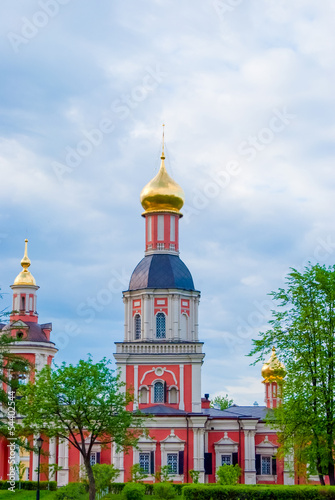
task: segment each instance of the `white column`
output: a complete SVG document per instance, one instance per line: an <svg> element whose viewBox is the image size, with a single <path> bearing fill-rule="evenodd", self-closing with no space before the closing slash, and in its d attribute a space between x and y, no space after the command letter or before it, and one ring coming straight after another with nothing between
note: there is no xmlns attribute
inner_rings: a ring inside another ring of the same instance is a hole
<svg viewBox="0 0 335 500"><path fill-rule="evenodd" d="M180 339L180 305L179 307L180 301L180 297L177 295L172 295L172 336L171 340L175 340L176 341Z"/></svg>
<svg viewBox="0 0 335 500"><path fill-rule="evenodd" d="M120 471L119 475L117 479L117 482L124 482L124 455L123 451L116 453L114 445L112 448L112 453L114 450L113 456L113 460L112 462L116 468Z"/></svg>
<svg viewBox="0 0 335 500"><path fill-rule="evenodd" d="M58 473L57 484L58 486L62 486L68 484L69 480L68 457L68 444L67 440L63 440L59 442L58 449L58 465L62 466L63 468Z"/></svg>
<svg viewBox="0 0 335 500"><path fill-rule="evenodd" d="M198 341L199 337L198 331L199 333L198 315L199 297L195 297L191 302L192 302L192 304L194 299L194 314L193 318L194 332L194 341Z"/></svg>
<svg viewBox="0 0 335 500"><path fill-rule="evenodd" d="M201 364L199 363L193 363L192 366L192 411L195 412L201 412Z"/></svg>
<svg viewBox="0 0 335 500"><path fill-rule="evenodd" d="M193 469L196 471L200 470L199 469L199 440L198 442L199 429L194 427L193 426L194 444L194 448L193 453L194 457L193 464Z"/></svg>
<svg viewBox="0 0 335 500"><path fill-rule="evenodd" d="M284 485L294 485L294 454L292 451L292 453L284 457L284 466L283 477Z"/></svg>
<svg viewBox="0 0 335 500"><path fill-rule="evenodd" d="M180 380L179 395L180 395L179 408L180 410L184 410L185 409L184 398L184 365L182 364L179 365L180 376Z"/></svg>
<svg viewBox="0 0 335 500"><path fill-rule="evenodd" d="M255 457L255 430L244 429L245 442L245 484L256 484L256 480Z"/></svg>
<svg viewBox="0 0 335 500"><path fill-rule="evenodd" d="M50 455L49 458L49 465L51 464L55 464L56 462L56 438L50 438L49 443L49 451ZM56 479L56 472L50 479L51 481L55 481Z"/></svg>
<svg viewBox="0 0 335 500"><path fill-rule="evenodd" d="M144 295L143 298L143 307L142 311L143 311L142 315L143 321L143 340L151 340L150 333L150 325L151 321L150 314L150 300L149 295Z"/></svg>
<svg viewBox="0 0 335 500"><path fill-rule="evenodd" d="M33 455L32 472L32 479L33 481L37 481L37 477L38 459L38 453L35 453L34 451ZM39 436L38 435L34 435L33 438L33 444L34 448L37 448L37 443L36 441Z"/></svg>
<svg viewBox="0 0 335 500"><path fill-rule="evenodd" d="M134 365L134 409L138 409L138 365Z"/></svg>

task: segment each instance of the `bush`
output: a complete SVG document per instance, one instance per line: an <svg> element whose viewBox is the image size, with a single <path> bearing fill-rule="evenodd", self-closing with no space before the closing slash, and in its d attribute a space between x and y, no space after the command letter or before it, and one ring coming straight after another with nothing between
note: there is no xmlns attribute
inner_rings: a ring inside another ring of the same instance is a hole
<svg viewBox="0 0 335 500"><path fill-rule="evenodd" d="M155 483L153 487L154 493L157 498L161 500L170 500L174 499L176 495L176 491L172 484L168 482L163 482L159 483Z"/></svg>
<svg viewBox="0 0 335 500"><path fill-rule="evenodd" d="M128 500L143 500L145 495L145 485L138 483L127 483L124 487L122 493L124 497Z"/></svg>
<svg viewBox="0 0 335 500"><path fill-rule="evenodd" d="M199 485L185 485L183 488L183 496L188 500L298 500L335 500L335 487L308 486L256 485L240 485L230 486L208 485Z"/></svg>
<svg viewBox="0 0 335 500"><path fill-rule="evenodd" d="M58 489L54 497L58 500L81 500L85 498L86 497L87 489L84 484L80 483L69 483L69 484Z"/></svg>
<svg viewBox="0 0 335 500"><path fill-rule="evenodd" d="M26 490L37 490L37 481L15 481L15 490L23 489ZM40 490L45 490L56 491L57 489L57 483L54 481L40 481ZM0 483L0 490L7 490L9 485L8 481L1 480Z"/></svg>
<svg viewBox="0 0 335 500"><path fill-rule="evenodd" d="M225 464L221 466L217 470L216 474L218 479L218 484L223 485L236 485L241 474L241 469L237 464L235 465L229 465Z"/></svg>

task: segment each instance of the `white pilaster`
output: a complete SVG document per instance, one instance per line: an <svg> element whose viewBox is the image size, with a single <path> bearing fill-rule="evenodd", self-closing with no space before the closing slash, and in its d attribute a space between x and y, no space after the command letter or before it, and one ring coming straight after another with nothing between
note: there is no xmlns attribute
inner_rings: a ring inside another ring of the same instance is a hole
<svg viewBox="0 0 335 500"><path fill-rule="evenodd" d="M180 410L184 410L185 409L184 398L184 365L182 364L179 365L180 377L180 395L179 408Z"/></svg>
<svg viewBox="0 0 335 500"><path fill-rule="evenodd" d="M201 412L201 364L199 363L196 363L192 364L192 412Z"/></svg>
<svg viewBox="0 0 335 500"><path fill-rule="evenodd" d="M62 486L68 484L69 480L68 457L68 444L67 440L60 440L58 446L58 465L62 466L64 468L58 472L57 476L57 484L58 486Z"/></svg>
<svg viewBox="0 0 335 500"><path fill-rule="evenodd" d="M134 365L134 409L138 409L138 365Z"/></svg>
<svg viewBox="0 0 335 500"><path fill-rule="evenodd" d="M56 438L50 438L49 443L49 451L50 455L49 458L49 464L56 464ZM55 481L56 479L56 472L50 479L51 481Z"/></svg>

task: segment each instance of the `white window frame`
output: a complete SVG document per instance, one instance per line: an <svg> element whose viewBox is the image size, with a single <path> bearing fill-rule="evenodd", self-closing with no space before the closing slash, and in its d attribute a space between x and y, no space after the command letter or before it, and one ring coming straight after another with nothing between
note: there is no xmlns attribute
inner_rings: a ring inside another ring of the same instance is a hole
<svg viewBox="0 0 335 500"><path fill-rule="evenodd" d="M148 453L155 452L156 450L156 440L149 438L151 437L141 436L137 444L137 448L133 448L133 454L134 464L139 464L139 454L142 453ZM154 476L149 473L148 478L147 476L146 480L154 480ZM151 465L150 463L149 468Z"/></svg>
<svg viewBox="0 0 335 500"><path fill-rule="evenodd" d="M149 393L150 395L149 387L145 385L143 385L139 387L139 404L147 404L149 403ZM146 401L145 403L143 402L141 397L142 395L142 389L145 389L146 391L147 396Z"/></svg>
<svg viewBox="0 0 335 500"><path fill-rule="evenodd" d="M176 436L173 429L171 429L171 434L166 438L160 442L161 454L161 463L163 467L168 465L167 461L167 457L168 453L178 453L178 468L179 466L179 452L185 450L185 441L181 440L178 436ZM184 462L184 474L180 474L172 475L171 473L170 478L174 481L183 482L186 473L187 473L186 469L186 465Z"/></svg>
<svg viewBox="0 0 335 500"><path fill-rule="evenodd" d="M214 446L216 458L216 472L218 469L222 464L222 455L231 455L231 464L232 462L232 457L233 453L238 453L238 443L234 441L230 438L228 436L228 432L224 432L224 436L216 443L214 443Z"/></svg>

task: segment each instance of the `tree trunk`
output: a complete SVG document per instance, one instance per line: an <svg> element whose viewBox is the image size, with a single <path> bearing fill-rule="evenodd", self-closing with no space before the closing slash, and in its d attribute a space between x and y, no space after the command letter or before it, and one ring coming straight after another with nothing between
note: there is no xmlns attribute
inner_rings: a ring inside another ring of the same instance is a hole
<svg viewBox="0 0 335 500"><path fill-rule="evenodd" d="M319 480L321 485L324 486L325 486L325 482L324 477L322 474L319 474Z"/></svg>
<svg viewBox="0 0 335 500"><path fill-rule="evenodd" d="M89 484L89 500L95 500L96 489L95 485L95 481L91 464L90 463L90 457L88 456L86 460L85 458L85 468L87 473Z"/></svg>
<svg viewBox="0 0 335 500"><path fill-rule="evenodd" d="M330 485L335 485L334 469L334 465L333 463L329 463L328 466L328 473Z"/></svg>

